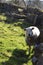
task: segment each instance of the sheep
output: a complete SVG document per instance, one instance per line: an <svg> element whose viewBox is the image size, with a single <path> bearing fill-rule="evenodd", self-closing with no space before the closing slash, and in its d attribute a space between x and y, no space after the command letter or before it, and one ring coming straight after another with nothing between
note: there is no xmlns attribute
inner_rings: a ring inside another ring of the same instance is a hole
<svg viewBox="0 0 43 65"><path fill-rule="evenodd" d="M33 26L29 26L31 27L26 28L25 38L26 42L29 47L29 56L30 54L30 50L32 45L35 45L35 43L38 43L39 35L40 37L40 31L37 27Z"/></svg>
<svg viewBox="0 0 43 65"><path fill-rule="evenodd" d="M29 45L29 41L31 43L33 43L34 39L35 41L39 36L40 35L40 31L37 27L33 26L29 26L31 27L26 28L26 32L25 37L26 37L26 41ZM31 44L30 43L30 45L31 45ZM32 42L31 42L31 41L32 41Z"/></svg>

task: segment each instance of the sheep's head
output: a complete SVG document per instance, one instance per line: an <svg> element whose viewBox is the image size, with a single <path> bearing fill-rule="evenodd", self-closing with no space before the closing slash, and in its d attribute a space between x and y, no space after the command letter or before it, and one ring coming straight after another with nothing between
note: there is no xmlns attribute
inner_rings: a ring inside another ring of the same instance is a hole
<svg viewBox="0 0 43 65"><path fill-rule="evenodd" d="M26 34L26 39L29 39L27 38L32 39L34 39L32 38L37 39L38 38L40 34L40 30L36 27L35 26L31 26L27 28L26 27L26 32L25 36Z"/></svg>

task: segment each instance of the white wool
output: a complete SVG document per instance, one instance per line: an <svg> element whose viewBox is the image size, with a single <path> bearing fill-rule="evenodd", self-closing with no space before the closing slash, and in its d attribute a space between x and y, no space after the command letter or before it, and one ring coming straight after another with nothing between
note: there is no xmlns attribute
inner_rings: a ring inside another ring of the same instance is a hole
<svg viewBox="0 0 43 65"><path fill-rule="evenodd" d="M40 35L40 31L37 27L33 26L29 26L31 27L26 28L26 35L30 34L30 36L34 36L36 38ZM33 30L31 29L34 28Z"/></svg>

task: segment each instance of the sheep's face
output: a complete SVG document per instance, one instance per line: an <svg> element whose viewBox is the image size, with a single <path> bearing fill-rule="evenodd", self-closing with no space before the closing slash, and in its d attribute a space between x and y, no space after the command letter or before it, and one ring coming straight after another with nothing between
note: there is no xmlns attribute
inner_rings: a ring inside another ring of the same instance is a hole
<svg viewBox="0 0 43 65"><path fill-rule="evenodd" d="M25 36L26 34L26 39L30 38L29 39L31 40L32 39L37 39L39 37L40 33L40 32L38 28L34 26L29 26L31 27L26 28L26 32Z"/></svg>

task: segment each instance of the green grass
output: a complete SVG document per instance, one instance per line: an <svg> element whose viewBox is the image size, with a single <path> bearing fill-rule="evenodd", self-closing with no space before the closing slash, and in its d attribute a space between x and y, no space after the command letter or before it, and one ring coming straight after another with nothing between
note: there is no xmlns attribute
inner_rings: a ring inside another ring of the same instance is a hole
<svg viewBox="0 0 43 65"><path fill-rule="evenodd" d="M26 45L25 36L24 37L25 33L24 28L29 26L29 24L25 22L15 22L11 20L10 21L10 17L8 21L14 22L13 23L9 23L8 25L7 21L5 24L5 19L6 21L7 17L0 15L0 20L2 20L4 21L0 22L0 65L32 65L31 59L29 60L28 60L30 56L31 58L32 52L29 57L26 56L29 54L28 50L28 46ZM32 49L30 50L32 51Z"/></svg>

